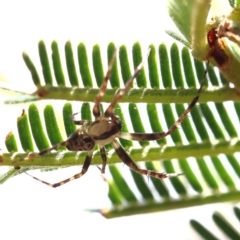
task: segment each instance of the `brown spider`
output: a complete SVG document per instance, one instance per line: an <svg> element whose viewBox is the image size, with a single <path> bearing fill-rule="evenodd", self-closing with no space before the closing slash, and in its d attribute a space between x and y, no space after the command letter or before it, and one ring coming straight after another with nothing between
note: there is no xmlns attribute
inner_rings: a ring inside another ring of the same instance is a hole
<svg viewBox="0 0 240 240"><path fill-rule="evenodd" d="M103 161L101 171L104 174L107 161L105 145L111 143L120 159L131 169L143 175L149 176L161 179L182 175L182 173L160 173L144 169L140 169L133 161L116 139L117 138L138 141L149 141L161 139L169 135L177 129L180 124L195 105L199 98L207 72L206 70L196 97L194 98L189 106L167 132L145 133L121 133L122 123L118 116L113 111L116 104L124 95L129 89L133 81L140 72L143 66L143 62L136 68L134 73L125 86L114 98L105 111L104 115L101 117L100 108L100 103L103 97L107 87L107 83L111 73L111 70L115 60L117 50L115 50L114 54L109 64L107 73L97 96L95 102L93 109L94 121L82 120L78 121L74 119L74 114L72 114L72 121L77 125L82 126L74 132L67 140L53 146L38 153L33 153L24 158L20 159L19 161L29 160L47 153L62 146L66 146L67 149L71 151L86 151L87 155L81 172L69 178L54 184L43 181L27 173L31 177L51 187L59 187L66 183L79 178L86 173L91 162L92 157L95 145L99 145L101 157ZM148 51L147 58L150 52L150 48Z"/></svg>

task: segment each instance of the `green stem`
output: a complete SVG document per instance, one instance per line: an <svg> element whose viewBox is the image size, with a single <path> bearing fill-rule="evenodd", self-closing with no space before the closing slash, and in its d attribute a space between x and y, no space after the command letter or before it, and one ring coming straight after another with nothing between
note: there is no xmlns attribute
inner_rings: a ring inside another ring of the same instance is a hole
<svg viewBox="0 0 240 240"><path fill-rule="evenodd" d="M194 197L186 199L175 200L160 202L161 203L153 202L148 204L140 205L133 204L133 205L119 209L115 208L116 209L105 209L99 210L104 217L109 218L113 218L117 217L128 216L137 214L141 214L155 212L170 210L177 209L194 206L198 206L215 203L234 201L238 201L240 197L240 191L236 192L232 192L224 193L218 195L216 194L204 197L202 196Z"/></svg>
<svg viewBox="0 0 240 240"><path fill-rule="evenodd" d="M197 89L151 89L146 88L142 89L132 89L118 102L139 103L190 103L197 94ZM62 100L73 101L94 102L99 90L98 88L78 88L74 89L70 87L56 87L47 85L38 88L38 90L33 94L37 94L41 97L38 99L57 99ZM199 101L201 103L206 103L212 101L217 102L230 101L239 102L240 100L239 93L235 89L226 87L227 88L220 88L212 90L208 89L204 89L201 94ZM113 98L120 90L118 89L107 89L103 98L103 102L111 102ZM5 101L6 104L11 104L19 101L15 98ZM22 97L19 102L24 102ZM26 97L26 102L28 99Z"/></svg>
<svg viewBox="0 0 240 240"><path fill-rule="evenodd" d="M189 157L194 157L199 158L207 155L210 156L215 156L222 153L225 154L232 154L240 151L240 141L238 141L233 145L231 141L222 141L216 144L208 142L202 143L193 143L189 145L182 145L165 147L161 149L161 147L147 147L142 149L136 148L131 148L128 153L135 162L144 161L166 160L175 158L181 156L182 159ZM9 153L2 154L1 165L4 166L35 167L52 166L50 167L69 166L82 165L85 160L86 153L82 151L79 155L77 152L55 152L53 153L46 154L40 157L35 157L34 159L26 161L17 161L21 158L26 156L26 154L15 154L13 160L13 155ZM108 157L108 164L118 163L122 161L115 153ZM101 157L98 150L92 160L92 164L96 165L100 165L102 161Z"/></svg>

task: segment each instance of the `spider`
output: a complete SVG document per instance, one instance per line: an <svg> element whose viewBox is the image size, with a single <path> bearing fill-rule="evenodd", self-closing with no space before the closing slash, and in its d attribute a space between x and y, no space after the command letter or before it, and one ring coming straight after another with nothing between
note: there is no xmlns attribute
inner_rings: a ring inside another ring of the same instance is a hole
<svg viewBox="0 0 240 240"><path fill-rule="evenodd" d="M207 71L205 71L200 87L195 98L194 98L189 106L167 132L143 133L131 133L121 132L122 123L118 116L113 111L116 104L126 93L129 89L133 81L140 72L143 66L144 61L136 68L134 73L125 86L114 98L105 111L103 116L101 115L100 108L100 104L106 90L108 81L116 56L117 49L116 49L109 64L107 72L95 101L92 112L95 118L95 121L81 120L75 120L74 116L78 113L72 114L72 120L74 124L81 126L66 140L51 147L37 153L31 153L26 157L17 161L23 161L32 159L50 152L55 149L57 149L62 146L66 146L67 149L71 151L86 151L87 153L81 172L69 178L54 184L49 183L35 177L27 173L31 177L51 187L55 188L63 185L75 179L82 177L87 171L90 165L95 145L99 145L102 161L103 159L101 171L104 174L107 161L105 145L111 143L116 153L123 162L125 164L131 169L140 174L160 179L175 177L184 174L180 173L166 173L164 172L160 173L153 171L139 168L125 151L116 138L119 138L136 141L150 141L162 139L175 131L197 102L199 98ZM149 48L145 61L151 52Z"/></svg>

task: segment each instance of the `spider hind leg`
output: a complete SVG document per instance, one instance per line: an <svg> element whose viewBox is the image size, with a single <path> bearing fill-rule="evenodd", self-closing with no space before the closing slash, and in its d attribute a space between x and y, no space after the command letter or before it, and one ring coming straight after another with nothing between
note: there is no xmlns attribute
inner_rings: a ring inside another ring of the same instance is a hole
<svg viewBox="0 0 240 240"><path fill-rule="evenodd" d="M120 159L130 168L140 174L156 178L161 179L174 177L182 175L185 175L182 173L169 173L169 174L164 172L160 173L153 171L144 169L140 169L130 157L125 151L122 147L118 142L117 140L114 140L113 143L112 143L115 150Z"/></svg>
<svg viewBox="0 0 240 240"><path fill-rule="evenodd" d="M25 173L29 176L36 180L53 188L59 187L71 181L79 178L83 176L87 171L90 165L92 157L93 151L89 151L85 159L85 161L83 165L82 170L80 173L76 174L73 176L57 183L52 184L42 180L38 178L33 176L30 174L26 172Z"/></svg>
<svg viewBox="0 0 240 240"><path fill-rule="evenodd" d="M60 148L62 146L66 146L67 148L68 143L69 145L68 140L66 140L51 147L43 150L37 153L31 153L27 156L18 160L12 162L15 163L23 161L27 161L32 159L46 154L51 152L53 150Z"/></svg>

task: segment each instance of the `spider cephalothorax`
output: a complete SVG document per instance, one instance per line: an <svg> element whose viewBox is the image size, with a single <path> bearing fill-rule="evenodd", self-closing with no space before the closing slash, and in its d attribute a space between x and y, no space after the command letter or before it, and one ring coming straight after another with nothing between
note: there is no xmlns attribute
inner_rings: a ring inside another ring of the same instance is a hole
<svg viewBox="0 0 240 240"><path fill-rule="evenodd" d="M71 151L86 151L87 153L81 172L63 181L53 184L41 180L32 176L35 179L51 187L58 187L72 180L79 178L86 173L91 162L92 157L95 145L99 146L101 156L103 161L101 171L103 173L105 172L105 168L107 161L105 146L106 145L111 143L115 151L119 157L128 167L137 172L144 175L162 179L181 175L182 174L168 173L160 173L149 170L139 168L125 151L116 138L139 141L148 141L157 140L166 137L176 130L186 116L195 105L199 98L207 71L205 73L196 97L193 100L189 106L167 132L149 133L121 133L122 123L118 116L113 111L116 104L124 95L129 89L132 83L143 67L143 62L136 68L134 73L125 86L114 98L105 111L103 115L101 115L100 104L106 90L108 81L116 56L116 50L109 64L108 70L98 94L96 97L93 109L94 121L82 120L75 120L75 114L72 115L72 120L74 124L81 126L65 141L55 145L38 153L34 153L30 154L26 157L19 160L20 161L28 160L38 156L44 155L54 149L64 146ZM148 50L148 57L150 50Z"/></svg>
<svg viewBox="0 0 240 240"><path fill-rule="evenodd" d="M112 142L114 138L118 137L122 127L122 123L121 122L118 118L115 117L111 119L111 120L103 118L94 122L89 126L88 131L88 135L99 145L103 145L103 146Z"/></svg>

